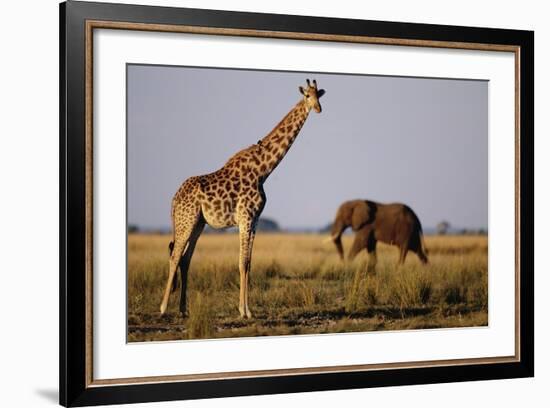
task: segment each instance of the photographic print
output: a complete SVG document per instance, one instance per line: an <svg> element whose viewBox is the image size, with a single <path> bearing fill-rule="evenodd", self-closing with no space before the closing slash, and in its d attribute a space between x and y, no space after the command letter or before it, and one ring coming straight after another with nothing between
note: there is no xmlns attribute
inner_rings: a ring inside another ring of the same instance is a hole
<svg viewBox="0 0 550 408"><path fill-rule="evenodd" d="M488 326L488 81L457 78L434 78L256 70L138 64L127 64L127 342L452 328Z"/></svg>
<svg viewBox="0 0 550 408"><path fill-rule="evenodd" d="M66 406L112 404L528 377L534 376L533 151L534 32L530 31L130 5L117 5L74 1L60 4L60 403Z"/></svg>

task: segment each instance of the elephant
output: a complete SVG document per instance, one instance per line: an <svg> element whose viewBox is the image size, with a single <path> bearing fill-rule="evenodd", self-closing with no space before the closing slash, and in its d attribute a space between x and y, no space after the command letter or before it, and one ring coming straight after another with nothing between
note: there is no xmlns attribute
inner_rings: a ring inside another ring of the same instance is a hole
<svg viewBox="0 0 550 408"><path fill-rule="evenodd" d="M342 203L339 207L332 227L330 240L335 244L340 258L344 261L344 253L341 238L342 233L350 226L355 233L355 238L348 256L348 260L353 260L360 251L365 248L369 254L368 271L374 271L377 262L376 253L376 246L378 241L397 246L400 251L398 265L403 264L409 250L415 252L423 264L428 264L427 251L424 241L422 229L419 219L412 209L405 204L399 203L383 204L367 200L353 200Z"/></svg>

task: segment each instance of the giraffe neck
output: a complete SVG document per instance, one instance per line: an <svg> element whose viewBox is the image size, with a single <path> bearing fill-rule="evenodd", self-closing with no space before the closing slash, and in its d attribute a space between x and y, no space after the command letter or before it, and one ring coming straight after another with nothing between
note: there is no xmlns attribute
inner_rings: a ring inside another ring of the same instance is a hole
<svg viewBox="0 0 550 408"><path fill-rule="evenodd" d="M270 133L258 142L259 149L257 154L260 156L260 175L264 180L273 171L282 160L290 148L300 131L309 114L309 110L302 99L281 121Z"/></svg>

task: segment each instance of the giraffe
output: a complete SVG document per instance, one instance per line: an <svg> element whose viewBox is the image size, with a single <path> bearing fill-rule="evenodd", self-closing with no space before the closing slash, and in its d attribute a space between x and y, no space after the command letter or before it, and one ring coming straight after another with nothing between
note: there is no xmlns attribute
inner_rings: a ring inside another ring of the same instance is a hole
<svg viewBox="0 0 550 408"><path fill-rule="evenodd" d="M263 184L287 153L299 133L311 110L320 113L322 109L318 99L326 92L318 88L315 79L312 83L307 79L307 87L299 87L302 98L267 136L232 156L221 169L209 174L191 177L184 182L173 197L171 210L173 237L170 247L169 274L160 308L161 316L165 313L171 291L176 287L175 275L179 264L181 279L180 312L186 315L186 298L187 274L196 243L206 224L214 228L238 227L240 244L239 268L240 280L239 312L242 318L252 318L248 303L248 284L251 265L251 256L257 221L266 203L266 198L263 188Z"/></svg>

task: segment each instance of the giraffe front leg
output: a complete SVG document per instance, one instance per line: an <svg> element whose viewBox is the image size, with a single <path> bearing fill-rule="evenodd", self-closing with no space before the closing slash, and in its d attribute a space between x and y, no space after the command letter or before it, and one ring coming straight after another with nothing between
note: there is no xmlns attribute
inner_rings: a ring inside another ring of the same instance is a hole
<svg viewBox="0 0 550 408"><path fill-rule="evenodd" d="M251 318L252 316L248 304L248 292L249 276L253 243L255 234L255 229L254 224L247 223L239 227L240 239L240 255L239 260L240 282L240 296L239 309L241 317L246 318Z"/></svg>

